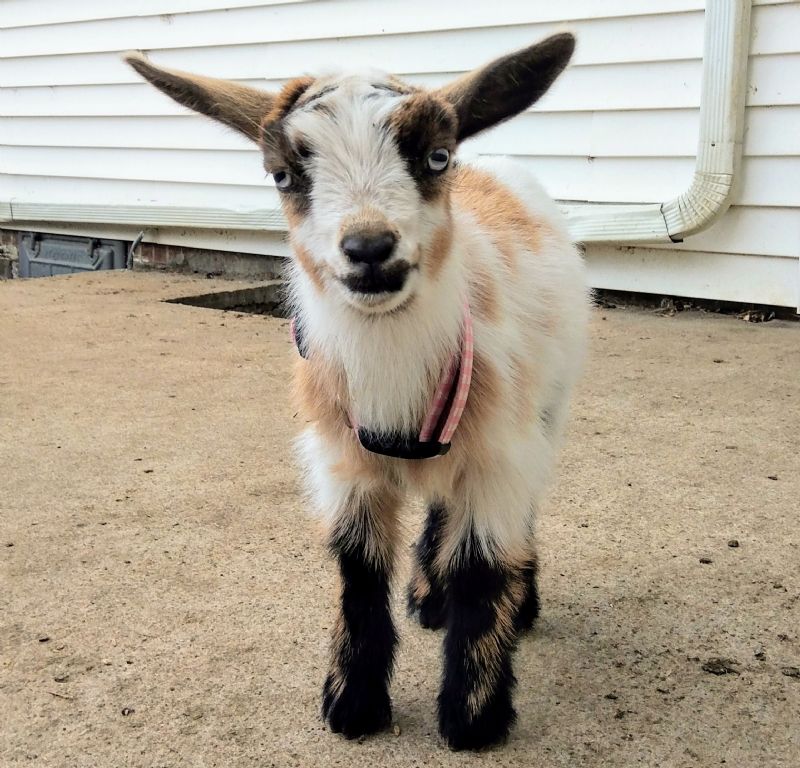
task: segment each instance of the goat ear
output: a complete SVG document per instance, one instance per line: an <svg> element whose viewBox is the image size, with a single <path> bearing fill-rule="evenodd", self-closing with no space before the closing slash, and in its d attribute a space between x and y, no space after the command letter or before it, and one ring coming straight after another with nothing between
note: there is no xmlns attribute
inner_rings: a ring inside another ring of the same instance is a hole
<svg viewBox="0 0 800 768"><path fill-rule="evenodd" d="M239 132L255 142L259 142L261 121L275 104L275 95L229 81L157 67L138 51L124 54L125 61L145 79L181 105L214 119Z"/></svg>
<svg viewBox="0 0 800 768"><path fill-rule="evenodd" d="M514 116L538 100L548 89L570 60L575 46L575 39L572 34L564 33L552 36L537 44L502 57L462 77L436 93L455 106L459 122L458 140L461 141L483 130Z"/></svg>

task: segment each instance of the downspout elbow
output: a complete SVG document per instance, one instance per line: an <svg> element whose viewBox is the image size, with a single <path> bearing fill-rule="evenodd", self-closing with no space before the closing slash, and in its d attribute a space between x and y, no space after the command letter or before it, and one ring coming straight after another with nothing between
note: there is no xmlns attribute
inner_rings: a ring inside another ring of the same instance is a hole
<svg viewBox="0 0 800 768"><path fill-rule="evenodd" d="M661 208L670 238L673 242L681 242L685 236L691 235L706 229L731 206L734 177L734 173L718 173L706 171L696 171L690 187L681 195L663 204Z"/></svg>

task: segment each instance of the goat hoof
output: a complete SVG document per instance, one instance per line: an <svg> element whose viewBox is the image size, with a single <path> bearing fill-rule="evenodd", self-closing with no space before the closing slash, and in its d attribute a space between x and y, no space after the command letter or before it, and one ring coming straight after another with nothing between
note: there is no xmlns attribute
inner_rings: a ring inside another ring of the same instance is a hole
<svg viewBox="0 0 800 768"><path fill-rule="evenodd" d="M431 594L420 600L416 599L413 594L409 591L408 600L408 615L416 619L423 629L436 630L443 628L446 621L446 602L443 596Z"/></svg>
<svg viewBox="0 0 800 768"><path fill-rule="evenodd" d="M468 750L479 751L500 744L506 740L516 719L516 714L509 696L501 693L493 696L484 706L477 716L470 716L463 703L439 701L439 723L441 735L451 750L456 751Z"/></svg>
<svg viewBox="0 0 800 768"><path fill-rule="evenodd" d="M360 685L352 685L348 682L338 693L334 693L332 680L330 676L326 679L323 692L322 714L332 731L342 735L349 740L375 733L387 727L391 721L391 705L388 691L382 686L378 687L367 681Z"/></svg>

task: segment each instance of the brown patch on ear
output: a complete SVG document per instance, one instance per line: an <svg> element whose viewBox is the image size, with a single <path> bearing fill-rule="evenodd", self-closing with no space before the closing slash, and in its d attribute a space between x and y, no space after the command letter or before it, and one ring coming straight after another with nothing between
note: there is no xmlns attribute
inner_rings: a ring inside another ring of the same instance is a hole
<svg viewBox="0 0 800 768"><path fill-rule="evenodd" d="M392 91L402 95L408 95L423 92L423 89L405 82L399 78L391 74L387 79L388 84Z"/></svg>
<svg viewBox="0 0 800 768"><path fill-rule="evenodd" d="M305 76L290 80L283 87L275 99L272 109L266 114L264 122L267 124L276 122L285 118L301 97L315 82L315 78L309 76Z"/></svg>
<svg viewBox="0 0 800 768"><path fill-rule="evenodd" d="M489 235L511 269L515 267L515 251L522 246L535 253L541 248L542 224L532 218L529 212L518 197L492 175L468 166L459 165L456 171L452 193L454 203L475 217L485 232Z"/></svg>
<svg viewBox="0 0 800 768"><path fill-rule="evenodd" d="M497 59L481 68L469 73L435 93L454 106L458 119L458 142L499 123L519 113L537 101L548 89L570 60L575 46L575 37L567 32L550 37L539 43Z"/></svg>
<svg viewBox="0 0 800 768"><path fill-rule="evenodd" d="M181 105L214 119L236 130L255 142L259 142L261 121L272 108L276 97L272 94L227 80L212 78L181 71L157 67L139 52L130 52L124 56L126 62L145 79Z"/></svg>
<svg viewBox="0 0 800 768"><path fill-rule="evenodd" d="M490 323L496 323L500 315L499 296L498 287L492 275L481 265L476 265L470 273L470 284L471 306L478 318Z"/></svg>
<svg viewBox="0 0 800 768"><path fill-rule="evenodd" d="M454 109L448 102L429 93L418 92L403 100L391 115L388 127L395 137L399 150L405 161L410 174L414 179L424 200L431 201L444 194L447 189L447 180L450 175L450 169L440 173L432 172L427 168L427 156L433 149L446 148L452 153L455 148L455 134L457 122Z"/></svg>

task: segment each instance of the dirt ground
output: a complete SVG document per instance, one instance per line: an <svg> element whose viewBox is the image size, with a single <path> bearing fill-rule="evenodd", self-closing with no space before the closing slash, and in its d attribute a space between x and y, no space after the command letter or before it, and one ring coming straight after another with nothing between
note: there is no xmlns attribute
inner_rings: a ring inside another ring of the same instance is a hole
<svg viewBox="0 0 800 768"><path fill-rule="evenodd" d="M285 320L163 303L162 299L240 286L165 275L115 273L0 283L0 766L134 767L367 766L729 766L753 768L800 765L800 461L800 324L779 321L755 326L727 317L687 312L670 318L639 310L597 310L593 319L591 361L575 409L558 483L540 523L543 611L537 631L521 643L517 658L519 723L506 746L487 754L450 754L438 740L435 715L441 637L411 625L397 604L402 643L393 685L394 729L377 737L350 744L326 731L317 712L337 582L298 484L289 443L297 427L286 400L292 354ZM410 510L409 542L421 520Z"/></svg>

